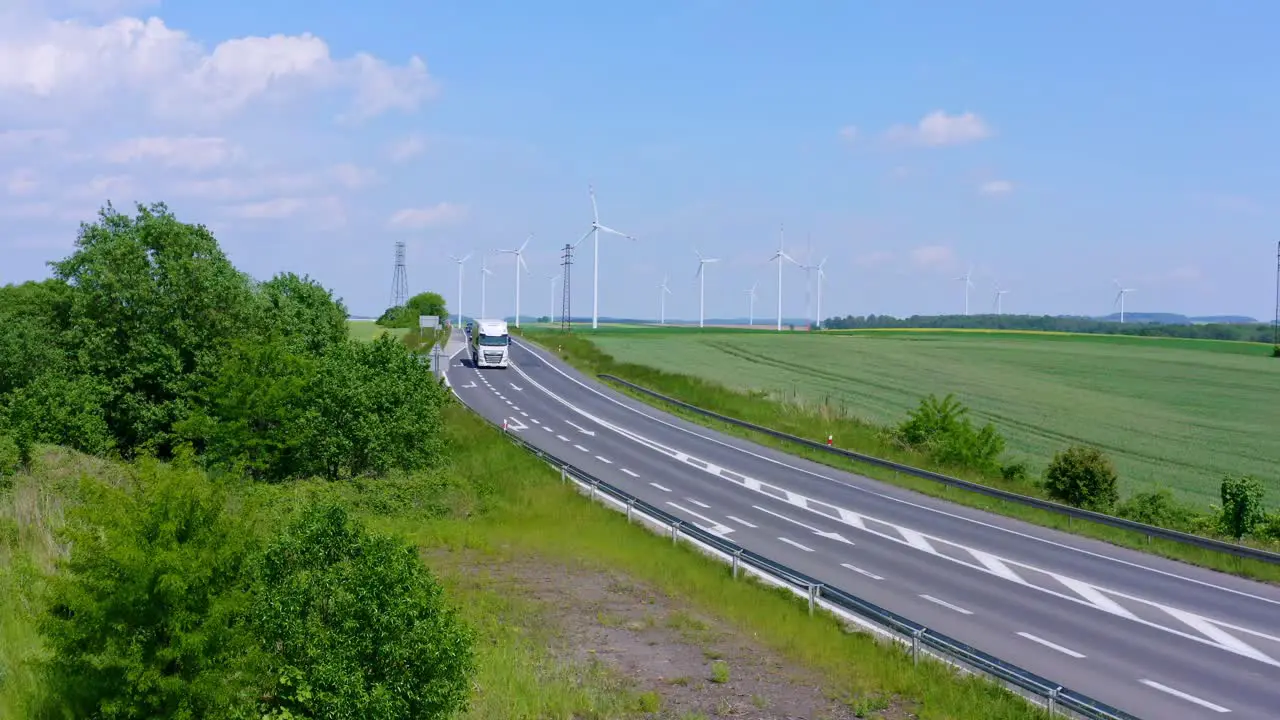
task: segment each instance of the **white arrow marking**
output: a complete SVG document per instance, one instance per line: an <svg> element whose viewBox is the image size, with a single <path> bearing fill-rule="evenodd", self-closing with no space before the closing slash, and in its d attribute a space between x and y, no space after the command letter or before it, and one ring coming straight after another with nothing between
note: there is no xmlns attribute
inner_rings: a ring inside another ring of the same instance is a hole
<svg viewBox="0 0 1280 720"><path fill-rule="evenodd" d="M510 418L508 418L510 430L518 431L523 430L529 428L518 420L513 417Z"/></svg>
<svg viewBox="0 0 1280 720"><path fill-rule="evenodd" d="M844 543L852 546L854 543L838 533L824 531L800 522L788 517L761 507L752 505L754 509L758 510L795 524L808 530L818 536Z"/></svg>
<svg viewBox="0 0 1280 720"><path fill-rule="evenodd" d="M474 388L478 387L476 383L473 381L470 383L462 386L462 388L467 389Z"/></svg>
<svg viewBox="0 0 1280 720"><path fill-rule="evenodd" d="M711 533L723 536L734 531L733 528L726 526L677 504L668 501L667 504L694 517L709 523L711 527L704 529Z"/></svg>
<svg viewBox="0 0 1280 720"><path fill-rule="evenodd" d="M522 388L518 386L513 383L509 383L512 388L518 391L522 391Z"/></svg>
<svg viewBox="0 0 1280 720"><path fill-rule="evenodd" d="M565 420L566 424L589 436L595 436L595 432L586 429L570 421Z"/></svg>

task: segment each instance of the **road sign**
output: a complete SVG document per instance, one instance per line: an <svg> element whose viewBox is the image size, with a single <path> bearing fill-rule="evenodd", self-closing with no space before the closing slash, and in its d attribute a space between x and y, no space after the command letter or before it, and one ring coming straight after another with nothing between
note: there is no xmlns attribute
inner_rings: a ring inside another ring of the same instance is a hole
<svg viewBox="0 0 1280 720"><path fill-rule="evenodd" d="M419 329L433 329L438 328L440 319L439 316L435 316L419 315Z"/></svg>

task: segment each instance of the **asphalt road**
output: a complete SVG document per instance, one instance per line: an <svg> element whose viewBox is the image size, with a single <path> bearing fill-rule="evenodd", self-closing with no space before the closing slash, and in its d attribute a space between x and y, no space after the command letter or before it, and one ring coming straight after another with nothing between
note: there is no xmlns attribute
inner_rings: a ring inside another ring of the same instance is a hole
<svg viewBox="0 0 1280 720"><path fill-rule="evenodd" d="M663 509L759 553L1108 704L1150 720L1222 717L1269 719L1280 717L1280 589L1085 539L937 500L824 466L687 422L616 392L574 370L544 350L516 340L513 369L474 369L464 351L452 358L446 373L464 403L540 448Z"/></svg>

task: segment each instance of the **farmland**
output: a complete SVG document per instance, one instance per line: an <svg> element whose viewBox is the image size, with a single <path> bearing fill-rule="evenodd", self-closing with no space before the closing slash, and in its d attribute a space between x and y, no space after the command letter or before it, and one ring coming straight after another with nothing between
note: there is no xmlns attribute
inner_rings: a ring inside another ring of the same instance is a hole
<svg viewBox="0 0 1280 720"><path fill-rule="evenodd" d="M1167 487L1179 497L1203 506L1217 501L1218 482L1224 473L1253 473L1267 484L1270 500L1280 499L1280 480L1274 471L1280 440L1273 430L1280 425L1280 362L1266 358L1271 348L1249 344L1193 340L1005 332L871 331L812 335L800 333L704 332L636 328L592 333L592 342L617 359L725 383L736 389L765 391L779 400L830 405L875 424L895 423L927 393L953 393L971 409L975 421L992 421L1008 439L1010 454L1024 457L1038 471L1057 450L1077 441L1103 448L1116 461L1124 493Z"/></svg>
<svg viewBox="0 0 1280 720"><path fill-rule="evenodd" d="M408 331L403 328L387 328L377 325L373 320L347 320L347 325L350 336L354 339L361 340L371 340L384 333L389 333L397 337L403 336Z"/></svg>

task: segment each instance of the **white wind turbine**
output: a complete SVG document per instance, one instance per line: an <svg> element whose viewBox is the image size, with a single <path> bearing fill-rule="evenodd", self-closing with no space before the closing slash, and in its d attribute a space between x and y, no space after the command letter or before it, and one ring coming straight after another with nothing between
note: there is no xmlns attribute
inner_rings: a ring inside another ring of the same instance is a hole
<svg viewBox="0 0 1280 720"><path fill-rule="evenodd" d="M518 329L520 326L520 284L521 268L526 272L529 272L527 265L523 259L523 253L525 248L534 235L531 233L517 250L499 250L500 253L513 254L516 259L515 267L516 283L515 287L516 297L516 303L515 324Z"/></svg>
<svg viewBox="0 0 1280 720"><path fill-rule="evenodd" d="M660 324L665 326L665 296L672 293L667 284L668 278L665 274L663 280L659 287L660 303Z"/></svg>
<svg viewBox="0 0 1280 720"><path fill-rule="evenodd" d="M461 258L452 255L448 256L458 264L458 286L457 327L461 327L462 323L461 319L462 313L463 288L464 272L463 264L471 257L471 253L469 253Z"/></svg>
<svg viewBox="0 0 1280 720"><path fill-rule="evenodd" d="M754 283L750 289L743 291L749 296L749 326L754 326L754 303L756 299L756 294L758 283Z"/></svg>
<svg viewBox="0 0 1280 720"><path fill-rule="evenodd" d="M964 281L965 285L965 309L964 313L967 317L969 314L969 290L975 287L971 279L973 267L970 265L969 269L965 275L953 279L960 281Z"/></svg>
<svg viewBox="0 0 1280 720"><path fill-rule="evenodd" d="M593 219L590 230L578 241L574 244L574 248L588 237L593 236L593 300L592 329L598 328L598 285L599 253L599 232L605 232L635 241L635 237L629 235L600 224L598 220L598 211L593 186L589 186L589 191L593 212Z"/></svg>
<svg viewBox="0 0 1280 720"><path fill-rule="evenodd" d="M550 284L550 291L549 320L550 324L555 322L555 301L556 297L555 292L556 283L561 277L560 273L553 276L549 276Z"/></svg>
<svg viewBox="0 0 1280 720"><path fill-rule="evenodd" d="M1006 289L1001 289L998 282L995 287L996 289L994 303L997 316L1002 315L1002 299L1003 295L1008 294L1010 291Z"/></svg>
<svg viewBox="0 0 1280 720"><path fill-rule="evenodd" d="M487 267L487 255L482 253L481 280L481 300L482 304L481 313L481 318L488 319L486 307L487 284L487 276L494 274Z"/></svg>
<svg viewBox="0 0 1280 720"><path fill-rule="evenodd" d="M816 311L816 327L820 330L822 326L822 313L821 309L823 286L825 275L824 267L828 258L824 257L813 269L817 271L817 278Z"/></svg>
<svg viewBox="0 0 1280 720"><path fill-rule="evenodd" d="M706 274L704 270L705 265L712 263L719 262L719 258L707 258L701 255L701 253L695 249L695 254L697 254L699 259L699 264L698 269L695 275L700 281L700 299L699 322L699 328L703 327L704 323L704 298L705 280Z"/></svg>
<svg viewBox="0 0 1280 720"><path fill-rule="evenodd" d="M1129 293L1137 291L1133 288L1123 288L1117 280L1112 280L1118 289L1118 291L1113 306L1118 303L1120 311L1120 323L1124 324L1125 310L1125 296Z"/></svg>
<svg viewBox="0 0 1280 720"><path fill-rule="evenodd" d="M798 265L799 264L784 251L784 238L783 229L780 225L779 248L769 260L771 262L776 260L778 263L778 282L777 305L777 331L781 331L782 327L782 306L783 288L782 281L783 275L782 270L784 261L788 261Z"/></svg>

